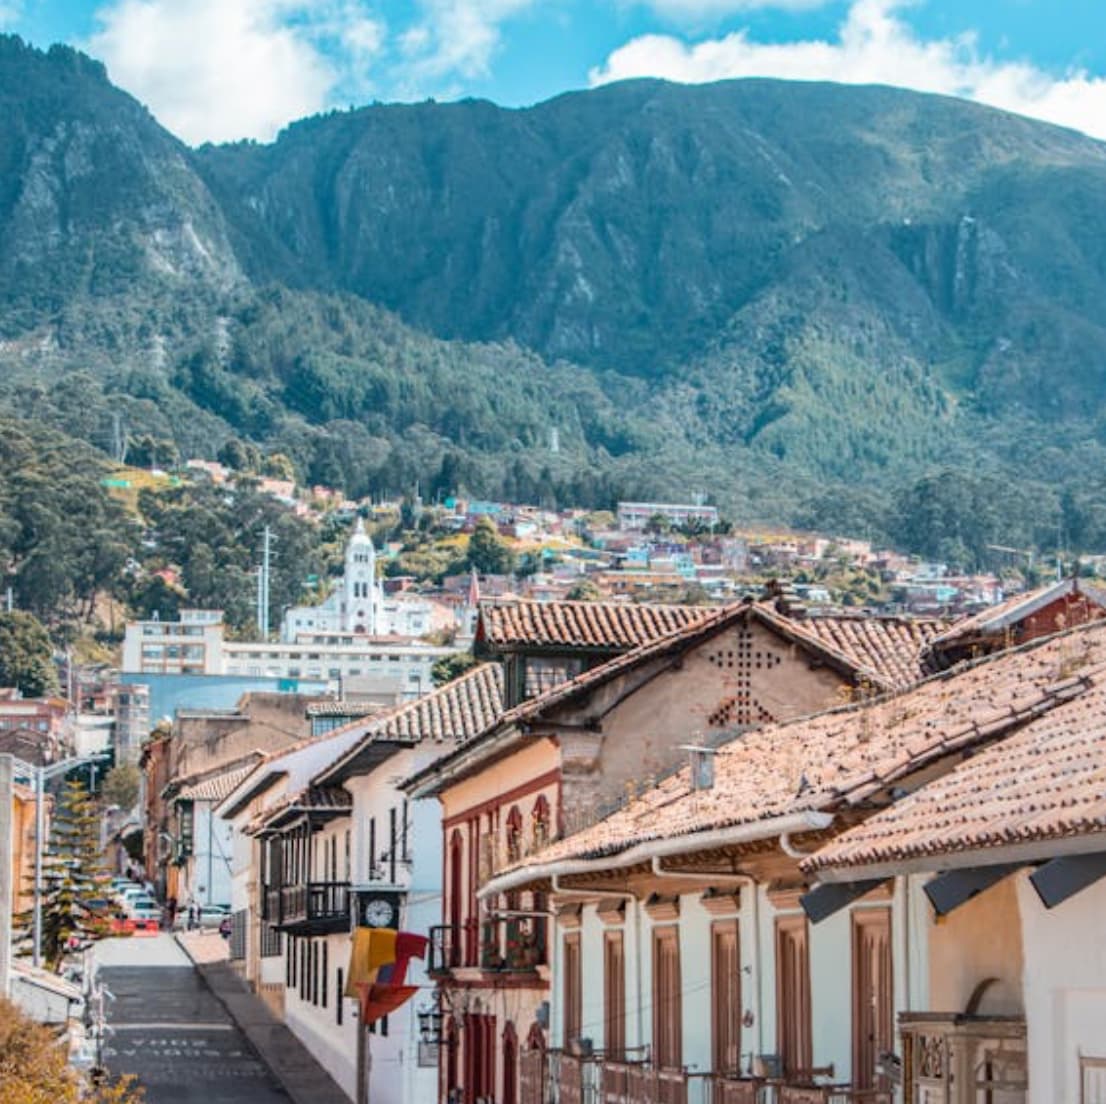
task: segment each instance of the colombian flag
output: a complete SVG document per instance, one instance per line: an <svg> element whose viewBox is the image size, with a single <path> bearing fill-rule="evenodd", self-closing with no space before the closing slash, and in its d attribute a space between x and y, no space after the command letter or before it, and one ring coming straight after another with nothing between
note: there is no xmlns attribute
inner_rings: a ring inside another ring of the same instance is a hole
<svg viewBox="0 0 1106 1104"><path fill-rule="evenodd" d="M423 958L428 940L425 936L388 929L359 927L353 932L351 952L345 996L359 999L361 1024L368 1025L397 1009L415 994L417 987L404 985L408 962L412 957Z"/></svg>

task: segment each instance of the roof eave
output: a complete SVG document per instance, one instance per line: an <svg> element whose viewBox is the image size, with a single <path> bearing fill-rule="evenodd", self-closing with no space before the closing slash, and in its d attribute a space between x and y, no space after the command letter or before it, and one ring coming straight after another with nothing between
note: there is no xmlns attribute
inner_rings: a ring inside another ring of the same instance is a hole
<svg viewBox="0 0 1106 1104"><path fill-rule="evenodd" d="M898 859L890 858L864 863L839 863L823 866L817 865L817 854L800 866L820 883L844 883L925 873L938 873L948 870L1017 863L1031 865L1059 857L1106 851L1106 831L1061 837L1057 837L996 846L934 852L929 854Z"/></svg>

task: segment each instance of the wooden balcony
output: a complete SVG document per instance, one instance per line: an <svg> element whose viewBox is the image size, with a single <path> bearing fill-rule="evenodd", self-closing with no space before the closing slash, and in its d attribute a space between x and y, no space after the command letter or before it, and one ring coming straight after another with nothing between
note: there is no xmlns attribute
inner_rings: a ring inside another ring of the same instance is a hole
<svg viewBox="0 0 1106 1104"><path fill-rule="evenodd" d="M551 1050L544 1058L545 1095L532 1087L538 1083L535 1074L539 1066L536 1058L520 1104L541 1104L553 1098L560 1104L892 1104L893 1095L890 1091L855 1088L849 1085L794 1083L776 1079L690 1072L685 1069L656 1068L646 1061L618 1060L598 1055L582 1057Z"/></svg>
<svg viewBox="0 0 1106 1104"><path fill-rule="evenodd" d="M939 1100L948 1104L975 1104L979 1099L1007 1104L1020 1104L1028 1098L1028 1079L1025 1020L1020 1017L986 1016L955 1013L903 1013L898 1017L903 1044L904 1100Z"/></svg>
<svg viewBox="0 0 1106 1104"><path fill-rule="evenodd" d="M281 931L296 935L320 935L346 931L351 926L349 882L311 882L293 886L267 887L264 896L265 919Z"/></svg>

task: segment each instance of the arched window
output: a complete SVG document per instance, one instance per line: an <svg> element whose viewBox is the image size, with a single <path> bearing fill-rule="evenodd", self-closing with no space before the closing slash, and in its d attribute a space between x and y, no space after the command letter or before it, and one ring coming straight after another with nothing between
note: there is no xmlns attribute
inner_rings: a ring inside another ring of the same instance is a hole
<svg viewBox="0 0 1106 1104"><path fill-rule="evenodd" d="M506 856L509 863L517 862L522 857L523 841L523 817L517 805L511 808L506 819Z"/></svg>
<svg viewBox="0 0 1106 1104"><path fill-rule="evenodd" d="M531 815L531 826L533 850L538 851L551 841L551 813L548 801L544 794L538 797L534 805Z"/></svg>

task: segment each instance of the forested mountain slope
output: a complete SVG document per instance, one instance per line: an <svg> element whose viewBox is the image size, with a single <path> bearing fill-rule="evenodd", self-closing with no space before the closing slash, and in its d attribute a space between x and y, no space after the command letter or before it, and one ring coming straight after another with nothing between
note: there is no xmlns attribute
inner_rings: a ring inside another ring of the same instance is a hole
<svg viewBox="0 0 1106 1104"><path fill-rule="evenodd" d="M907 517L919 480L941 468L960 467L967 489L954 507L989 499L989 479L1007 495L987 534L1028 542L1065 525L1074 546L1106 540L1097 498L1083 486L1105 461L1106 146L1077 134L964 102L890 89L750 80L690 88L646 80L566 95L522 111L479 102L376 106L300 121L271 143L185 148L87 58L63 47L42 54L6 37L0 43L0 388L10 408L106 447L122 430L170 439L185 455L210 454L231 434L289 454L303 477L364 491L457 490L602 504L616 495L713 492L731 514L850 527L917 541L917 518ZM943 541L978 543L951 523Z"/></svg>

